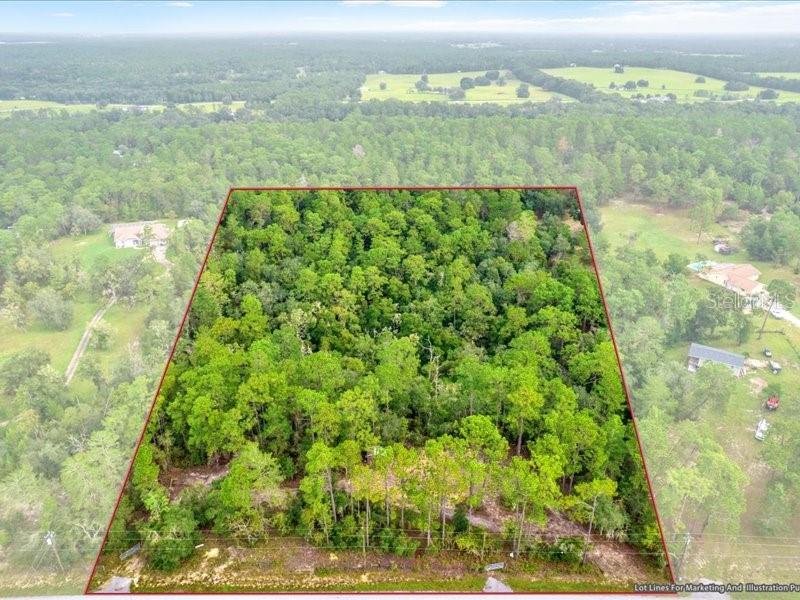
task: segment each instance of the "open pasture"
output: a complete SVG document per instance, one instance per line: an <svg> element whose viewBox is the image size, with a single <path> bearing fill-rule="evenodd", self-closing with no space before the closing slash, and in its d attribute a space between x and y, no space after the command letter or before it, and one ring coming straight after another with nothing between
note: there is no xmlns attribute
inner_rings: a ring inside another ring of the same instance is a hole
<svg viewBox="0 0 800 600"><path fill-rule="evenodd" d="M414 85L420 78L420 74L400 74L376 73L368 75L361 89L363 101L393 99L412 102L433 101L449 101L446 94L429 91L418 91ZM569 101L570 99L562 95L549 92L535 86L529 85L530 98L517 98L516 91L521 82L508 73L500 71L506 82L504 86L494 82L489 86L479 86L466 90L466 103L488 103L509 104L522 103L527 101L542 102L556 98ZM457 72L428 74L429 86L433 88L438 87L452 88L459 87L461 79L465 77L474 78L485 74L485 71L472 71L470 72ZM386 83L386 89L380 89L382 83Z"/></svg>
<svg viewBox="0 0 800 600"><path fill-rule="evenodd" d="M730 95L739 100L755 99L758 93L766 88L751 86L747 91L737 92L729 92L724 89L725 81L692 73L675 70L624 66L624 73L615 73L613 68L577 67L542 69L547 74L592 85L599 91L610 93L617 93L626 98L630 98L637 94L658 96L673 93L679 102L694 102L712 99L721 100L723 95ZM800 93L779 90L778 102L796 101L800 100ZM642 79L648 82L649 86L628 90L624 89L625 83L629 81L637 82ZM697 77L703 77L705 82L697 82ZM611 82L615 84L616 89L610 89ZM694 95L699 91L703 96Z"/></svg>

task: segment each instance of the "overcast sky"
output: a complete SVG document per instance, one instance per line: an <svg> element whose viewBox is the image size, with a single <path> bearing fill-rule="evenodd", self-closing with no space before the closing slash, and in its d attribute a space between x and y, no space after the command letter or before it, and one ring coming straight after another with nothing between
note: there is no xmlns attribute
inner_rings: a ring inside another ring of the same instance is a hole
<svg viewBox="0 0 800 600"><path fill-rule="evenodd" d="M645 34L669 33L694 34L733 34L800 33L800 2L732 1L705 2L651 1L573 2L526 2L522 1L466 2L450 0L348 0L325 2L213 2L180 0L159 2L121 1L73 2L0 2L0 33L118 34L123 33L184 34L213 33L378 32L524 33Z"/></svg>

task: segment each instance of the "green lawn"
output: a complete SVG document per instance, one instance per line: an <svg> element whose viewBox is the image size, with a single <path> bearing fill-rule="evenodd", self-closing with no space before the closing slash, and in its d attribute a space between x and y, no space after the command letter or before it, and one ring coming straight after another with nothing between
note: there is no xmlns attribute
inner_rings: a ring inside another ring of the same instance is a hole
<svg viewBox="0 0 800 600"><path fill-rule="evenodd" d="M615 74L612 68L578 67L566 67L568 68L542 69L547 74L573 80L592 85L600 91L619 94L624 97L629 98L638 93L655 95L671 93L675 94L679 102L691 102L708 100L706 98L694 96L695 91L702 90L719 95L731 93L724 90L725 81L705 76L705 83L695 83L698 74L672 70L637 67L625 67L625 73ZM641 79L649 81L649 87L628 91L621 89L609 89L609 85L613 82L620 88L629 80L637 81ZM800 93L783 91L779 91L778 102L800 101ZM739 99L755 98L758 92L766 88L751 86L748 91L733 93Z"/></svg>
<svg viewBox="0 0 800 600"><path fill-rule="evenodd" d="M144 332L146 318L149 311L147 306L138 304L132 307L117 303L106 312L102 321L113 328L113 341L109 348L103 351L91 349L87 352L97 357L100 363L104 365L114 365L128 353L128 343L137 339Z"/></svg>
<svg viewBox="0 0 800 600"><path fill-rule="evenodd" d="M794 274L791 269L764 262L750 260L742 249L726 257L714 253L709 239L715 235L730 237L736 243L736 239L723 225L718 225L698 243L696 234L689 231L689 220L684 211L672 211L660 215L651 208L641 205L624 204L608 206L601 209L603 225L602 236L613 248L622 245L633 239L638 247L652 249L659 258L664 259L671 253L678 253L692 260L698 253L712 260L741 263L748 262L762 271L760 281L767 282L774 278L786 279L800 286L800 276ZM766 333L762 341L754 334L749 342L741 346L731 337L722 336L700 342L759 358L765 345L774 351L776 361L787 363L800 362L800 358L793 351L787 338L800 350L800 330L784 322L771 317L768 321L767 330L781 330L787 334ZM783 382L800 389L800 369L787 369L777 376L767 371L759 371L758 376L770 382ZM683 362L689 345L683 343L670 348L667 354L668 358ZM718 287L693 275L687 270L689 281L708 290ZM754 330L760 327L763 316L753 315Z"/></svg>
<svg viewBox="0 0 800 600"><path fill-rule="evenodd" d="M10 355L23 350L34 349L44 350L50 355L53 367L61 373L65 370L81 338L86 325L98 309L98 305L86 294L82 294L74 301L74 317L70 327L63 331L54 331L35 323L25 329L19 330L14 328L8 323L0 321L0 360Z"/></svg>
<svg viewBox="0 0 800 600"><path fill-rule="evenodd" d="M80 293L74 302L75 315L69 328L63 331L54 331L36 323L23 330L15 329L5 322L0 322L0 358L24 349L35 348L46 351L50 356L54 368L60 372L66 369L87 324L100 307L98 300L87 293ZM115 248L107 225L103 225L97 232L75 237L65 237L54 241L50 246L56 260L65 260L76 255L83 268L89 269L97 258L105 255L115 261L140 251L130 248Z"/></svg>
<svg viewBox="0 0 800 600"><path fill-rule="evenodd" d="M760 72L756 74L763 77L780 77L788 79L800 79L800 72Z"/></svg>
<svg viewBox="0 0 800 600"><path fill-rule="evenodd" d="M123 104L109 104L99 109L96 104L68 104L50 101L32 100L0 100L0 117L8 115L16 111L27 111L47 109L65 110L72 113L87 112L94 110L130 110L135 105ZM178 108L196 108L204 112L215 112L226 106L221 102L196 102L179 104ZM164 105L146 105L137 107L142 110L153 111L164 111ZM234 110L244 107L246 101L234 101L228 106Z"/></svg>
<svg viewBox="0 0 800 600"><path fill-rule="evenodd" d="M630 238L635 238L640 246L652 249L660 259L665 259L669 254L676 253L692 260L699 256L719 262L750 263L761 271L760 281L767 283L773 279L780 278L791 282L800 289L800 275L795 274L790 268L777 265L773 263L749 259L737 236L723 224L714 224L709 231L704 233L699 241L696 233L690 230L687 210L666 210L660 213L650 206L625 203L606 206L600 209L603 225L602 236L613 246L618 246L627 242ZM711 242L713 237L727 237L738 250L734 254L723 256L714 252Z"/></svg>
<svg viewBox="0 0 800 600"><path fill-rule="evenodd" d="M394 99L413 102L430 101L448 101L448 97L443 94L431 92L420 92L414 86L421 74L396 74L380 73L367 75L366 80L361 89L363 102L374 99L381 100ZM501 86L494 83L489 86L477 86L466 91L466 103L488 103L511 104L529 101L542 102L556 98L567 101L572 101L568 97L546 91L529 84L530 97L525 99L516 98L516 90L521 82L506 74L506 85ZM484 71L473 71L430 74L428 75L430 87L458 87L463 77L476 77L485 73ZM386 83L386 90L380 90L381 81Z"/></svg>
<svg viewBox="0 0 800 600"><path fill-rule="evenodd" d="M97 232L81 236L59 238L50 245L55 259L65 259L76 256L78 257L81 265L85 268L89 268L100 256L106 256L113 261L117 261L127 256L134 255L141 250L130 248L115 248L110 231L110 225L104 224Z"/></svg>
<svg viewBox="0 0 800 600"><path fill-rule="evenodd" d="M57 108L64 108L68 106L57 102L34 100L0 100L0 113L21 110L33 110ZM71 105L71 106L92 108L94 105L83 104L81 105Z"/></svg>

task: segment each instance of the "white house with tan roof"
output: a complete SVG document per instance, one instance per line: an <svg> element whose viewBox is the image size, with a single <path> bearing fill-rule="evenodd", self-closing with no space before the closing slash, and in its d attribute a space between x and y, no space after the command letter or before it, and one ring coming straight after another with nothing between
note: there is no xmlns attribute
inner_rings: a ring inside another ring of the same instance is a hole
<svg viewBox="0 0 800 600"><path fill-rule="evenodd" d="M759 270L750 264L718 263L709 262L698 271L698 276L708 281L732 291L740 296L748 298L755 298L761 296L765 291L765 286L757 280L761 274Z"/></svg>
<svg viewBox="0 0 800 600"><path fill-rule="evenodd" d="M166 246L168 238L170 234L170 229L164 224L157 222L138 222L134 223L122 223L112 226L111 231L116 248L140 248L146 245L151 247Z"/></svg>

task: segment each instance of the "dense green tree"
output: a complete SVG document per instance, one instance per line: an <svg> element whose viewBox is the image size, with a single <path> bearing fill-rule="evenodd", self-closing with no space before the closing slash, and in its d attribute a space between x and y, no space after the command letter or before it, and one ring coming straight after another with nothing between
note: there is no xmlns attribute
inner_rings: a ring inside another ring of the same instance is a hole
<svg viewBox="0 0 800 600"><path fill-rule="evenodd" d="M168 571L174 570L186 559L192 555L201 538L197 528L197 524L191 511L187 508L177 505L171 505L165 509L152 528L148 528L145 534L145 548L152 565L159 570Z"/></svg>
<svg viewBox="0 0 800 600"><path fill-rule="evenodd" d="M230 464L230 469L217 489L210 494L209 499L213 520L217 531L235 536L237 538L256 538L263 534L264 528L262 508L280 508L284 505L285 492L280 486L283 479L278 463L271 455L261 451L255 443L247 442Z"/></svg>

